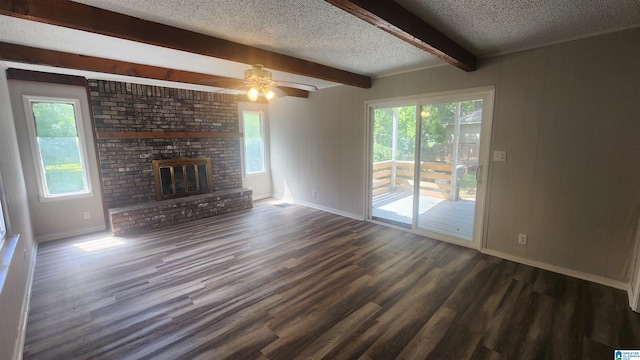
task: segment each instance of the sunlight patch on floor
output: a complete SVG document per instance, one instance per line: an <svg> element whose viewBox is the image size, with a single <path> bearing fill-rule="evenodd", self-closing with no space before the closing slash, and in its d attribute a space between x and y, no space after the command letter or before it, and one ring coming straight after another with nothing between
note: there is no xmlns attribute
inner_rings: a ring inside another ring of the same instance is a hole
<svg viewBox="0 0 640 360"><path fill-rule="evenodd" d="M77 247L87 252L91 252L111 248L125 244L125 242L121 240L111 237L106 237L104 238L96 239L73 244L73 246Z"/></svg>

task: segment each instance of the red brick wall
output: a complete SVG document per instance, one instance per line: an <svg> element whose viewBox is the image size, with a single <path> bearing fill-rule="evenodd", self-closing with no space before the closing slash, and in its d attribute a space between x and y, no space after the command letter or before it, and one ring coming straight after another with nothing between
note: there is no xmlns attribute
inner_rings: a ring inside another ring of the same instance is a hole
<svg viewBox="0 0 640 360"><path fill-rule="evenodd" d="M232 95L99 80L89 80L90 97L96 132L139 132L143 131L166 132L220 132L239 133L238 114L236 97ZM199 157L211 157L212 164L214 191L242 187L241 171L240 139L236 137L215 138L157 139L97 139L97 148L107 209L151 201L155 201L155 187L151 160L160 159Z"/></svg>

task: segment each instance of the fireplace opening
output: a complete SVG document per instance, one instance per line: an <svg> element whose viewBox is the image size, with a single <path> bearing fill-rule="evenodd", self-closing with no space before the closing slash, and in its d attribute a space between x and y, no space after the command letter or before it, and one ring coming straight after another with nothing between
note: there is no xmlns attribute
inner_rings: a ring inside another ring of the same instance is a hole
<svg viewBox="0 0 640 360"><path fill-rule="evenodd" d="M189 158L185 159L176 159L152 160L155 181L156 193L156 198L158 201L168 199L212 192L213 188L211 162L211 158Z"/></svg>

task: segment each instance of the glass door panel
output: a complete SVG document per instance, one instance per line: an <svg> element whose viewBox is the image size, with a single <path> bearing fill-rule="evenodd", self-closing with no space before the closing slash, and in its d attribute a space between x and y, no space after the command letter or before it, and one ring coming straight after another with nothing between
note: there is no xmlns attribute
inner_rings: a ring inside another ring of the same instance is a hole
<svg viewBox="0 0 640 360"><path fill-rule="evenodd" d="M479 167L480 137L482 125L482 99L424 104L420 106L419 183L419 195L416 228L432 233L440 234L462 240L471 241L473 237L477 184L476 173Z"/></svg>
<svg viewBox="0 0 640 360"><path fill-rule="evenodd" d="M371 111L373 135L371 179L371 193L372 215L373 219L411 228L413 223L415 144L416 146L416 106L376 108Z"/></svg>

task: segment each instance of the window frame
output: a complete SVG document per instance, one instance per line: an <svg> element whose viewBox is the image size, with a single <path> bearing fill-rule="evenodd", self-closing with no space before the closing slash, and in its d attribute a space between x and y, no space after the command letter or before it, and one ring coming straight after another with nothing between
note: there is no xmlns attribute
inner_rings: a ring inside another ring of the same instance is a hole
<svg viewBox="0 0 640 360"><path fill-rule="evenodd" d="M3 208L2 194L0 194L0 248L1 250L3 246L6 239L8 235L8 231Z"/></svg>
<svg viewBox="0 0 640 360"><path fill-rule="evenodd" d="M266 148L265 115L263 110L257 110L244 109L240 111L241 117L241 124L243 135L242 144L243 164L243 168L244 176L247 177L257 176L265 174L268 172L268 164L267 157ZM247 140L245 128L245 114L254 114L259 116L260 126L260 140L262 159L262 170L254 172L247 172L247 155L246 151L247 147Z"/></svg>
<svg viewBox="0 0 640 360"><path fill-rule="evenodd" d="M5 196L4 185L1 172L0 174L0 249L1 251L9 235L9 222L7 218L6 211L6 200Z"/></svg>
<svg viewBox="0 0 640 360"><path fill-rule="evenodd" d="M88 158L83 118L80 99L74 98L65 98L24 95L22 95L31 151L35 170L40 202L56 201L80 198L93 196L91 177L88 166L89 162ZM82 191L59 194L49 194L46 178L46 174L42 160L42 156L38 142L35 118L32 105L35 103L44 103L51 103L72 104L74 111L74 115L77 133L79 151L85 189Z"/></svg>

